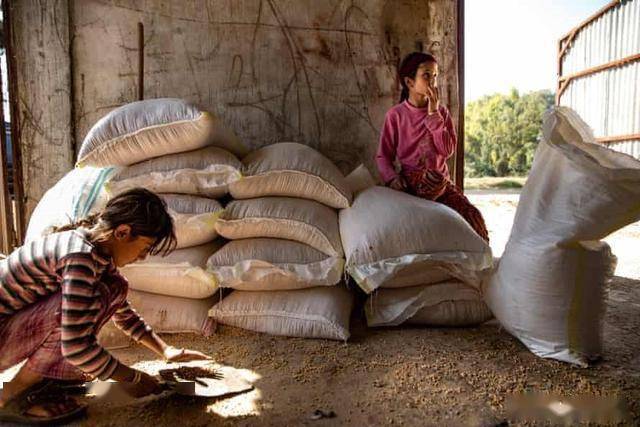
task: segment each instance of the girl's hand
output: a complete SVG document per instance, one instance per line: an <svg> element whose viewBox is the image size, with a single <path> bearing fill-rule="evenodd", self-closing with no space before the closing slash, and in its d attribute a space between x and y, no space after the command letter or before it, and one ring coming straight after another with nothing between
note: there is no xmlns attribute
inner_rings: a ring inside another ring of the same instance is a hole
<svg viewBox="0 0 640 427"><path fill-rule="evenodd" d="M398 176L388 183L389 187L395 190L400 191L404 191L407 187L406 183L403 177L402 176Z"/></svg>
<svg viewBox="0 0 640 427"><path fill-rule="evenodd" d="M131 396L138 398L152 394L156 394L160 393L164 390L160 381L160 380L155 377L141 371L135 371L136 375L135 382L125 383L126 391Z"/></svg>
<svg viewBox="0 0 640 427"><path fill-rule="evenodd" d="M172 346L168 346L164 351L164 356L167 361L172 362L184 362L200 360L210 360L212 358L198 351L181 348L177 348Z"/></svg>
<svg viewBox="0 0 640 427"><path fill-rule="evenodd" d="M427 93L424 95L428 103L428 113L433 114L437 112L439 108L439 92L438 88L430 85L427 85Z"/></svg>

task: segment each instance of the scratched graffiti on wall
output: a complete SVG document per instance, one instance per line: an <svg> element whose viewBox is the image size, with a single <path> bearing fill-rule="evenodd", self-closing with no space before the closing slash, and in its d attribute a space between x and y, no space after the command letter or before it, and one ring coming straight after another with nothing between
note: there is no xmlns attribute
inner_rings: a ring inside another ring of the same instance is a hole
<svg viewBox="0 0 640 427"><path fill-rule="evenodd" d="M345 173L362 161L371 168L383 114L397 101L398 91L394 69L400 56L416 48L430 49L443 58L444 99L457 98L455 10L455 0L413 1L386 1L238 0L145 2L142 8L136 0L105 1L87 0L73 11L73 33L76 139L80 141L96 120L118 105L135 100L137 92L137 22L143 22L145 29L145 98L179 97L191 100L219 115L246 142L253 148L280 141L297 141L314 147L332 159Z"/></svg>

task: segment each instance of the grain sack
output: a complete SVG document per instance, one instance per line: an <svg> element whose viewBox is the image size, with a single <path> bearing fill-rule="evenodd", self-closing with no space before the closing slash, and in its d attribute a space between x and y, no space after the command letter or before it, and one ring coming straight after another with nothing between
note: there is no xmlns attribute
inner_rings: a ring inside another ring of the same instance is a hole
<svg viewBox="0 0 640 427"><path fill-rule="evenodd" d="M368 326L396 326L404 323L417 325L440 326L470 326L480 324L492 318L492 315L478 290L461 282L453 281L449 281L429 285L415 286L399 289L380 289L370 296L365 306Z"/></svg>
<svg viewBox="0 0 640 427"><path fill-rule="evenodd" d="M353 299L353 295L342 286L330 286L277 292L263 291L256 292L234 291L209 311L209 315L220 323L267 334L309 338L322 338L340 340L349 339L349 322Z"/></svg>
<svg viewBox="0 0 640 427"><path fill-rule="evenodd" d="M124 166L136 163L155 157L192 150L209 145L214 145L240 156L246 155L246 150L235 135L210 113L202 111L194 105L184 100L172 98L161 98L135 102L127 104L113 110L97 122L88 133L83 142L78 155L77 166Z"/></svg>
<svg viewBox="0 0 640 427"><path fill-rule="evenodd" d="M199 245L213 241L218 235L215 229L215 222L222 212L224 208L216 200L205 198L186 195L174 194L163 194L159 196L166 201L170 215L173 219L178 249L188 247Z"/></svg>
<svg viewBox="0 0 640 427"><path fill-rule="evenodd" d="M435 283L453 277L478 287L482 278L494 264L490 247L469 225L458 213L442 204L426 200L384 187L377 186L366 189L357 195L351 208L340 210L340 230L346 257L346 270L366 293L370 293L380 287L404 287Z"/></svg>
<svg viewBox="0 0 640 427"><path fill-rule="evenodd" d="M369 171L365 166L361 164L345 177L345 181L348 187L354 195L360 192L376 185L375 180Z"/></svg>
<svg viewBox="0 0 640 427"><path fill-rule="evenodd" d="M131 289L163 295L197 299L206 298L214 294L218 287L215 277L210 273L206 271L206 260L223 245L219 240L210 243L194 247L176 250L169 255L165 257L159 255L150 257L144 261L128 265L119 270L127 278Z"/></svg>
<svg viewBox="0 0 640 427"><path fill-rule="evenodd" d="M228 185L240 178L241 164L234 155L222 149L215 147L206 147L201 149L154 158L121 169L114 175L107 188L110 193L117 194L132 188L141 187L157 193L176 193L197 195L215 198L224 196L228 191Z"/></svg>
<svg viewBox="0 0 640 427"><path fill-rule="evenodd" d="M615 268L615 259L606 243L598 241L621 227L640 220L640 162L628 155L612 151L595 142L592 132L576 113L567 108L560 107L548 112L544 119L542 140L537 149L531 171L521 194L512 231L497 269L485 288L485 298L494 315L507 330L519 339L536 355L586 366L590 360L599 356L602 347L601 326L604 310L605 287Z"/></svg>
<svg viewBox="0 0 640 427"><path fill-rule="evenodd" d="M346 208L351 204L352 196L344 177L338 168L329 160L313 148L297 143L279 143L264 147L251 153L243 159L243 179L230 184L231 195L236 199L244 199L268 196L288 196L313 200L335 208Z"/></svg>
<svg viewBox="0 0 640 427"><path fill-rule="evenodd" d="M320 286L329 286L337 284L341 280L344 263L344 259L336 257L331 257L307 245L289 240L263 238L232 240L210 257L207 263L208 270L214 274L220 287L225 287L250 291L266 291L299 289Z"/></svg>
<svg viewBox="0 0 640 427"><path fill-rule="evenodd" d="M214 296L204 299L196 299L175 297L130 290L128 297L130 304L153 330L158 333L196 333L208 336L213 332L213 325L208 316L208 312L219 300L219 296Z"/></svg>
<svg viewBox="0 0 640 427"><path fill-rule="evenodd" d="M81 219L105 206L109 196L104 190L105 183L109 180L114 172L114 168L100 168L86 167L73 169L45 193L32 213L25 237L26 243L49 233L53 227L66 225Z"/></svg>
<svg viewBox="0 0 640 427"><path fill-rule="evenodd" d="M216 229L220 235L228 239L240 239L262 237L267 237L292 240L306 244L330 256L341 257L343 253L338 226L338 214L332 209L315 201L282 197L265 197L256 199L236 200L226 206L225 210L216 223Z"/></svg>

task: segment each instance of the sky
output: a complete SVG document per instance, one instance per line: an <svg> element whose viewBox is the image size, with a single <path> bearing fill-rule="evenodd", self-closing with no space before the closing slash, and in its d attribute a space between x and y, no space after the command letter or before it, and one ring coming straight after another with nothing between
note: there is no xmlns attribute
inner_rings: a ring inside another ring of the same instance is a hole
<svg viewBox="0 0 640 427"><path fill-rule="evenodd" d="M555 91L557 80L557 41L584 20L611 1L609 0L465 0L465 98L468 102L493 93L506 93L513 87L523 92L545 89Z"/></svg>

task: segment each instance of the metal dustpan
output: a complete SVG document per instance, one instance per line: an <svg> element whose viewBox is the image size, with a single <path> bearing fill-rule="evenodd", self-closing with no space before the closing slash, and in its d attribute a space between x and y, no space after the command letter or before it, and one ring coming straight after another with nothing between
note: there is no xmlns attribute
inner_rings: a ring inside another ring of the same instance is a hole
<svg viewBox="0 0 640 427"><path fill-rule="evenodd" d="M207 398L217 398L228 397L252 390L253 386L240 375L238 370L231 367L217 367L215 371L217 375L213 378L203 378L197 377L192 380L185 380L178 378L168 381L166 380L162 382L164 390L162 394L136 398L127 393L132 384L113 382L99 381L91 383L90 392L101 401L114 404L121 404L142 403L175 394Z"/></svg>
<svg viewBox="0 0 640 427"><path fill-rule="evenodd" d="M235 369L228 367L216 368L216 376L212 378L206 378L198 377L190 381L177 379L174 381L165 381L164 386L166 389L182 395L191 396L212 398L229 396L249 391L253 389L253 385L240 376Z"/></svg>

